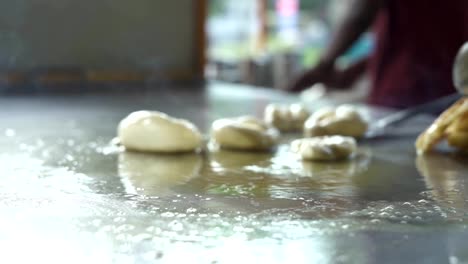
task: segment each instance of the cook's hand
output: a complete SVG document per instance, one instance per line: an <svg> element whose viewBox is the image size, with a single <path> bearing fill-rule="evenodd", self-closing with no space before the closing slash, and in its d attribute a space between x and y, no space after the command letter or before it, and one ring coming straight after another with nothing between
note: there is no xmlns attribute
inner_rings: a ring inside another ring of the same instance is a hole
<svg viewBox="0 0 468 264"><path fill-rule="evenodd" d="M287 89L289 91L301 91L317 83L323 83L327 89L335 89L342 90L349 89L354 83L365 71L367 66L368 60L367 58L363 58L354 62L344 69L335 68L333 63L326 63L324 62L320 63L315 67L307 71L296 78Z"/></svg>
<svg viewBox="0 0 468 264"><path fill-rule="evenodd" d="M334 68L333 64L325 64L321 63L315 67L304 72L294 79L292 83L285 89L293 92L298 92L304 90L309 87L317 83L322 83L327 84L332 78L334 72Z"/></svg>

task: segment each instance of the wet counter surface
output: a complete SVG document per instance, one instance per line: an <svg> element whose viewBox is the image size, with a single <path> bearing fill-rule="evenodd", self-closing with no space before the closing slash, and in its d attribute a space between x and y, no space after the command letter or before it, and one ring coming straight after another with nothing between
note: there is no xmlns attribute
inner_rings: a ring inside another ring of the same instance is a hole
<svg viewBox="0 0 468 264"><path fill-rule="evenodd" d="M354 160L334 163L318 163L302 162L289 152L287 142L298 135L287 135L277 150L271 153L249 153L222 151L201 154L171 155L152 155L120 151L109 143L114 136L117 123L131 111L146 109L160 110L177 117L190 119L206 133L215 118L248 114L261 116L264 106L270 102L296 102L296 97L265 90L226 84L210 84L205 91L177 90L128 94L33 97L4 97L0 99L0 246L2 263L178 263L183 262L192 263L468 263L468 247L465 242L468 238L468 159L452 154L434 154L416 158L413 143L418 133L432 121L431 117L420 117L383 139L361 140L358 156ZM373 119L386 114L379 110L365 108ZM311 110L319 106L310 104Z"/></svg>

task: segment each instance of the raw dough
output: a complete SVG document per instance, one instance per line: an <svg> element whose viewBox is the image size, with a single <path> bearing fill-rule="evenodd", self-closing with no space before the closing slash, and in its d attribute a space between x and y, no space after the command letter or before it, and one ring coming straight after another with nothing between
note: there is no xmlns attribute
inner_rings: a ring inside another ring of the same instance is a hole
<svg viewBox="0 0 468 264"><path fill-rule="evenodd" d="M468 98L465 97L461 99L441 114L424 132L420 134L416 141L417 154L424 154L432 149L441 141L446 138L449 144L450 145L464 151L468 151Z"/></svg>
<svg viewBox="0 0 468 264"><path fill-rule="evenodd" d="M367 132L368 125L359 112L353 106L347 105L343 105L336 108L324 108L317 111L304 123L304 130L305 136L310 137L330 135L338 135L354 137L356 138L361 137Z"/></svg>
<svg viewBox="0 0 468 264"><path fill-rule="evenodd" d="M328 161L341 160L346 159L354 155L355 151L356 153L357 145L355 139L351 137L337 136L324 136L322 137L305 138L296 140L291 143L291 150L296 153L300 155L301 158L305 160Z"/></svg>
<svg viewBox="0 0 468 264"><path fill-rule="evenodd" d="M219 119L212 124L211 135L213 142L222 148L230 149L258 151L259 150L266 150L270 149L276 145L279 138L279 133L277 129L254 117L248 116L242 116L244 117Z"/></svg>
<svg viewBox="0 0 468 264"><path fill-rule="evenodd" d="M197 128L193 124L186 120L173 118L163 113L155 111L138 111L132 113L122 120L119 124L117 133L121 143L126 149L150 152L165 152L169 153L178 152L191 152L201 147L202 143L202 136Z"/></svg>
<svg viewBox="0 0 468 264"><path fill-rule="evenodd" d="M118 174L121 178L127 192L135 194L156 195L171 193L170 188L174 186L184 184L194 177L198 176L203 164L203 158L199 155L194 153L176 154L169 155L165 154L153 154L133 152L123 152L119 154Z"/></svg>
<svg viewBox="0 0 468 264"><path fill-rule="evenodd" d="M281 131L287 132L292 131L300 131L304 128L304 123L310 115L309 111L301 104L282 105L276 104L269 104L265 109L264 114L264 118L265 122L275 127Z"/></svg>

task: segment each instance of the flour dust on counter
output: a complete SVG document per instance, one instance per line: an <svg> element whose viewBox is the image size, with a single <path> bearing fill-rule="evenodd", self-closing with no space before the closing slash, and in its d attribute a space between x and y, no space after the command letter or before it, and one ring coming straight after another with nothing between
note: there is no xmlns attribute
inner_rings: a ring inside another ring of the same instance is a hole
<svg viewBox="0 0 468 264"><path fill-rule="evenodd" d="M376 140L362 140L353 159L330 162L304 162L291 152L287 143L280 141L275 151L257 152L230 151L225 149L210 152L163 155L154 153L124 152L109 142L121 118L138 109L160 109L171 115L193 121L202 133L207 133L212 121L222 116L237 116L241 110L261 117L265 105L279 98L277 92L261 90L257 98L255 88L239 87L235 97L227 100L222 85L207 86L207 96L199 96L200 91L172 93L187 109L159 94L61 97L49 98L38 104L35 98L0 98L0 146L2 150L0 154L0 243L3 262L94 263L171 263L184 261L194 263L230 263L235 262L258 263L443 263L468 261L464 244L468 236L468 184L466 178L466 159L456 155L428 155L417 157L413 146L417 133Z"/></svg>

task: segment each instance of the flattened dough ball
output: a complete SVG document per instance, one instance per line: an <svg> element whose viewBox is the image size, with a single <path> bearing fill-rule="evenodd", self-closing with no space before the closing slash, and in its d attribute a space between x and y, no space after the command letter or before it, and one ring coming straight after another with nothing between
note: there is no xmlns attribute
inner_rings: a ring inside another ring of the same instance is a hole
<svg viewBox="0 0 468 264"><path fill-rule="evenodd" d="M213 122L211 132L212 141L222 148L229 149L251 151L269 150L276 145L279 138L279 133L277 129L254 117L248 116L242 116L244 117L219 119Z"/></svg>
<svg viewBox="0 0 468 264"><path fill-rule="evenodd" d="M300 131L303 129L304 123L310 115L309 111L301 104L282 105L276 104L269 104L265 109L264 114L264 118L265 122L275 127L281 131L285 132L296 131Z"/></svg>
<svg viewBox="0 0 468 264"><path fill-rule="evenodd" d="M311 116L304 124L304 132L305 136L310 137L330 135L337 135L348 136L357 138L361 137L367 132L368 124L357 110L353 106L347 105L343 105L336 108L324 108L319 110L313 114Z"/></svg>
<svg viewBox="0 0 468 264"><path fill-rule="evenodd" d="M346 159L351 157L355 154L357 147L356 141L353 137L335 136L322 136L324 137L305 138L296 140L291 143L291 151L299 155L303 160L318 161L330 161L341 160Z"/></svg>
<svg viewBox="0 0 468 264"><path fill-rule="evenodd" d="M126 149L147 152L160 152L164 153L187 152L194 151L202 146L202 136L195 125L186 120L173 118L161 112L153 111L138 111L130 114L119 123L117 133L121 143Z"/></svg>

